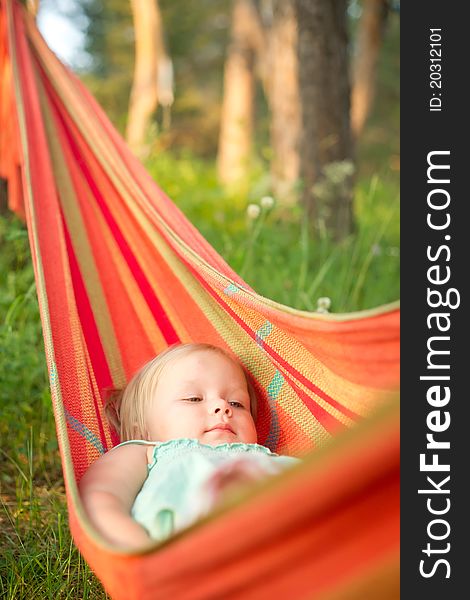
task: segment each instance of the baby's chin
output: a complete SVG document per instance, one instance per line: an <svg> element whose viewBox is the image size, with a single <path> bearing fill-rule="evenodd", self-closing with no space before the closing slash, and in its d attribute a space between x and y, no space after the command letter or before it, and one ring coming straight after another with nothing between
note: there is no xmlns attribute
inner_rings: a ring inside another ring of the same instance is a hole
<svg viewBox="0 0 470 600"><path fill-rule="evenodd" d="M209 445L218 445L228 443L256 443L256 440L241 439L239 435L228 430L213 430L205 432L199 439L200 442Z"/></svg>

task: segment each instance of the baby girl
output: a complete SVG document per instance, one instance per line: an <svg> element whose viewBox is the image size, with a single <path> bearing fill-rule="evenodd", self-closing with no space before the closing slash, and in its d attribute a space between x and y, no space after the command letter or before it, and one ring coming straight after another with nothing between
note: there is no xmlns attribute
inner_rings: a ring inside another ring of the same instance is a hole
<svg viewBox="0 0 470 600"><path fill-rule="evenodd" d="M299 461L295 458L274 454L267 448L257 444L256 419L256 396L241 367L225 350L206 344L184 344L169 349L146 364L130 381L114 407L122 443L96 460L80 481L79 488L85 508L93 524L108 542L127 548L137 548L156 540L163 540L207 514L231 490L269 475L274 475Z"/></svg>

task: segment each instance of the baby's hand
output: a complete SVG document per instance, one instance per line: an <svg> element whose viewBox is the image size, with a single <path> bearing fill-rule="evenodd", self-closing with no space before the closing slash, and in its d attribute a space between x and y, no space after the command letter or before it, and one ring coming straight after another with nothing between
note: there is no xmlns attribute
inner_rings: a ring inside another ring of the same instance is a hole
<svg viewBox="0 0 470 600"><path fill-rule="evenodd" d="M240 459L221 466L211 477L207 483L207 492L214 504L224 501L232 494L265 477L266 473L256 464L252 461L241 458Z"/></svg>

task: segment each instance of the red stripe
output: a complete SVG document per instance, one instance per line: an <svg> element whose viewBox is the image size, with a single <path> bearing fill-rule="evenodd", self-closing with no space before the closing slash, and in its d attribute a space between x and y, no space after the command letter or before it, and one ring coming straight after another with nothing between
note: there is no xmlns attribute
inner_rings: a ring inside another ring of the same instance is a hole
<svg viewBox="0 0 470 600"><path fill-rule="evenodd" d="M301 399L303 403L326 430L333 435L339 432L340 430L345 428L345 425L325 410L292 381L286 378L289 384L295 392Z"/></svg>

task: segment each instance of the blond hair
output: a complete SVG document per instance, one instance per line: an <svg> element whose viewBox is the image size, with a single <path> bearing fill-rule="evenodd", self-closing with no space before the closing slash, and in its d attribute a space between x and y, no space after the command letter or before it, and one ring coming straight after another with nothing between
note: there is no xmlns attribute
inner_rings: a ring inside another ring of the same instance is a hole
<svg viewBox="0 0 470 600"><path fill-rule="evenodd" d="M228 358L234 363L238 365L244 374L250 399L250 409L254 420L256 420L257 406L257 398L253 387L243 366L231 355L222 348L206 343L190 343L171 346L144 365L131 379L123 390L113 390L109 393L105 403L105 411L106 415L120 437L121 442L133 439L147 439L146 411L155 395L157 384L165 367L172 361L197 351L209 351L216 352Z"/></svg>

